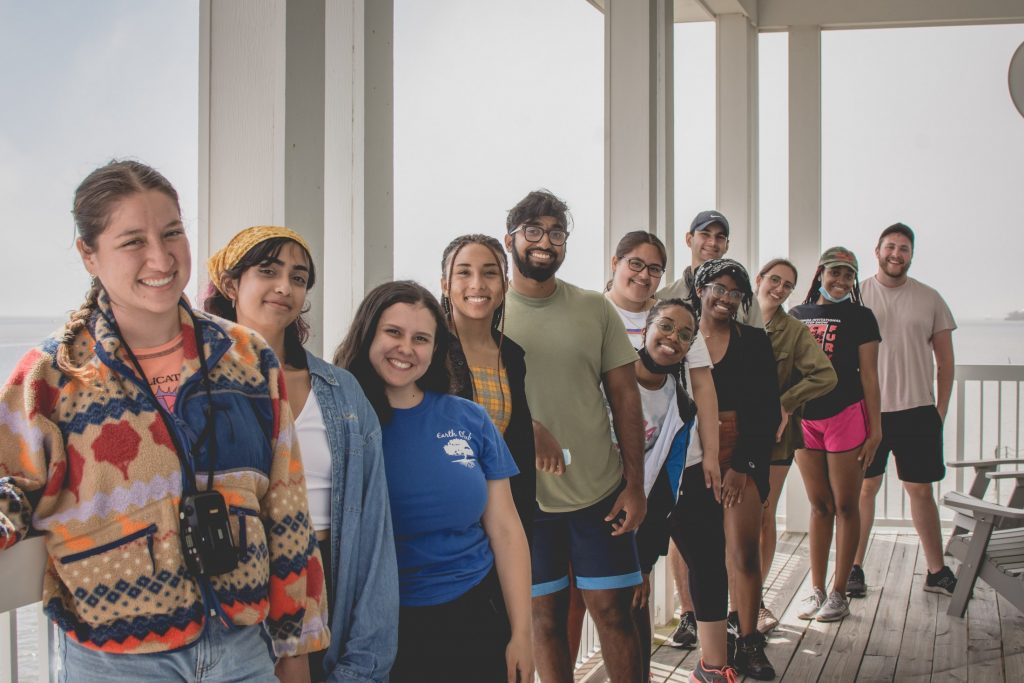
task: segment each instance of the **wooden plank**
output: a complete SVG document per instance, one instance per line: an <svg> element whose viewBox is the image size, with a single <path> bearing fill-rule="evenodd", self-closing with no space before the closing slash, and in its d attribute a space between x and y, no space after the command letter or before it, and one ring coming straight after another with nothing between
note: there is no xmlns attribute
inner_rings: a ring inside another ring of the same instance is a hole
<svg viewBox="0 0 1024 683"><path fill-rule="evenodd" d="M794 653L802 639L808 623L796 617L799 607L799 601L810 589L808 546L806 538L794 552L794 556L786 566L785 575L774 582L766 601L772 608L780 624L769 636L766 654L776 670L778 679L784 677Z"/></svg>
<svg viewBox="0 0 1024 683"><path fill-rule="evenodd" d="M862 661L860 672L855 680L859 683L889 683L893 682L892 673L896 664L895 657L890 657L875 655L865 655Z"/></svg>
<svg viewBox="0 0 1024 683"><path fill-rule="evenodd" d="M927 571L927 564L920 544L917 553L916 567L911 586L905 630L907 635L902 642L895 671L895 680L927 679L931 673L934 653L936 620L940 596L923 590Z"/></svg>
<svg viewBox="0 0 1024 683"><path fill-rule="evenodd" d="M997 595L997 603L1001 624L1001 632L1002 652L1005 681L1024 681L1024 615L1004 598Z"/></svg>
<svg viewBox="0 0 1024 683"><path fill-rule="evenodd" d="M1000 683L1004 681L1003 674L1000 625L995 591L983 582L979 582L975 587L973 597L968 604L967 618L968 640L967 656L968 662L968 680Z"/></svg>
<svg viewBox="0 0 1024 683"><path fill-rule="evenodd" d="M787 576L786 566L793 561L793 557L800 545L805 545L804 553L806 553L806 533L784 532L778 538L775 555L767 577L763 581L763 593L767 596L775 582Z"/></svg>
<svg viewBox="0 0 1024 683"><path fill-rule="evenodd" d="M951 617L947 614L947 599L941 597L936 617L935 657L933 661L932 676L932 683L944 683L952 681L968 681L967 659L966 655L968 643L967 636L967 619ZM958 561L951 560L950 566L956 572Z"/></svg>
<svg viewBox="0 0 1024 683"><path fill-rule="evenodd" d="M874 655L893 658L893 663L898 656L903 637L910 591L916 559L918 541L916 536L901 535L896 538L896 542L889 571L883 589L883 598L879 602L874 625L865 651L866 655Z"/></svg>
<svg viewBox="0 0 1024 683"><path fill-rule="evenodd" d="M771 580L771 586L764 594L764 602L773 612L777 618L786 610L795 597L809 570L808 543L807 534L800 534L801 538L796 546L790 553L784 565L776 573L774 561L772 572L769 576Z"/></svg>
<svg viewBox="0 0 1024 683"><path fill-rule="evenodd" d="M872 631L881 597L890 595L885 579L892 563L896 545L895 541L886 542L875 539L868 548L864 563L865 579L869 589L864 599L850 599L851 614L839 624L839 629L821 673L821 681L852 681L857 680L863 656ZM880 666L888 662L878 662Z"/></svg>

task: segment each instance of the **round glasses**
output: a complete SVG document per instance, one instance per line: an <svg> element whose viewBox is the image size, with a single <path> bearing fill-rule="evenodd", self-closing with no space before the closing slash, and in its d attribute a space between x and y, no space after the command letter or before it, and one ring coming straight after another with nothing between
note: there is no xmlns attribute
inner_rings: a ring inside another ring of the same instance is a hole
<svg viewBox="0 0 1024 683"><path fill-rule="evenodd" d="M695 331L684 327L677 327L674 322L667 318L658 318L653 323L658 330L664 334L673 335L683 344L687 344L691 343L695 336Z"/></svg>
<svg viewBox="0 0 1024 683"><path fill-rule="evenodd" d="M664 274L665 270L663 266L653 263L649 264L638 258L630 258L625 261L629 269L634 272L641 273L646 269L652 278L659 278Z"/></svg>
<svg viewBox="0 0 1024 683"><path fill-rule="evenodd" d="M726 297L735 302L741 302L744 294L739 290L728 290L722 285L717 283L713 283L705 286L715 297Z"/></svg>
<svg viewBox="0 0 1024 683"><path fill-rule="evenodd" d="M783 280L780 276L772 274L767 277L769 283L771 288L776 288L781 285L784 292L791 293L794 289L795 285L787 281Z"/></svg>
<svg viewBox="0 0 1024 683"><path fill-rule="evenodd" d="M569 235L568 231L562 228L554 228L549 230L545 230L539 226L527 225L520 225L508 234L514 234L521 231L528 242L535 243L539 242L546 234L551 245L556 246L561 246L565 244Z"/></svg>

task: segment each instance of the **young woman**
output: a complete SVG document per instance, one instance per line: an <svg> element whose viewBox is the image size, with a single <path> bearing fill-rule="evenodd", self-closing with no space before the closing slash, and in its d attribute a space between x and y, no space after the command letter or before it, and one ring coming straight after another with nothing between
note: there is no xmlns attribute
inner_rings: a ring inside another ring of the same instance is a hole
<svg viewBox="0 0 1024 683"><path fill-rule="evenodd" d="M390 678L395 683L426 680L498 682L533 679L529 549L510 492L508 478L518 473L512 458L489 415L476 403L446 393L451 383L447 363L450 339L438 300L417 283L402 281L383 284L368 294L357 311L348 334L335 355L335 363L353 372L381 421L384 455L399 567L400 607L398 656Z"/></svg>
<svg viewBox="0 0 1024 683"><path fill-rule="evenodd" d="M776 548L776 512L782 489L794 458L795 449L804 446L798 412L807 401L832 391L837 381L835 373L828 358L802 323L786 313L782 306L793 291L797 280L797 269L787 259L777 258L769 261L762 267L755 280L757 300L776 361L776 372L780 394L781 413L771 457L768 503L763 513L760 542L762 578L769 574ZM779 624L775 615L762 603L758 618L757 630L766 635Z"/></svg>
<svg viewBox="0 0 1024 683"><path fill-rule="evenodd" d="M667 256L664 244L655 234L645 231L632 231L621 237L611 262L612 278L606 286L606 294L621 318L631 342L638 351L644 347L644 332L649 324L648 317L658 301L654 297L664 272ZM702 337L696 336L685 353L686 384L693 387L699 417L689 429L679 433L678 427L667 435L672 463L701 462L704 450L708 451L707 463L717 462L717 399L711 374L711 361ZM670 565L681 604L682 622L690 620L696 637L696 621L689 588L688 571L676 547L668 545L667 509L664 516L652 516L649 509L647 519L648 531L642 534L638 531L638 545L652 537L647 534L658 525L654 538L664 539L656 547L666 546ZM647 596L650 590L649 573L658 556L666 553L660 551L645 568L642 560L644 582L639 589L635 603L639 607L637 624L648 666L650 649L650 621L646 613ZM718 491L720 483L717 468L708 466L714 477L714 491ZM675 475L672 479L673 499L677 490L680 470L674 470Z"/></svg>
<svg viewBox="0 0 1024 683"><path fill-rule="evenodd" d="M531 535L533 512L536 507L536 467L533 423L525 393L526 362L523 349L503 334L505 294L507 290L507 259L500 243L492 237L478 234L457 237L445 249L442 256L441 300L451 337L450 355L456 393L483 406L503 436L519 471L510 481L511 493L528 541Z"/></svg>
<svg viewBox="0 0 1024 683"><path fill-rule="evenodd" d="M386 680L397 649L398 581L378 419L354 377L348 372L324 361L302 348L309 329L301 314L308 310L306 297L317 277L309 248L303 237L285 227L257 226L241 231L208 260L210 283L204 309L257 331L269 343L283 367L289 402L302 455L311 518L324 563L332 637L329 650L310 655L312 680L324 681L330 671L369 682Z"/></svg>
<svg viewBox="0 0 1024 683"><path fill-rule="evenodd" d="M747 273L739 263L729 259L715 259L703 263L695 273L693 302L698 314L700 330L710 351L719 410L719 462L723 469L722 494L729 580L729 593L738 613L739 636L736 642L735 665L740 672L760 680L771 680L776 673L764 653L765 638L756 628L762 584L759 547L762 507L768 497L770 456L779 419L780 411L774 359L768 339L763 330L736 322L735 317L741 305L746 309L752 304L753 294Z"/></svg>
<svg viewBox="0 0 1024 683"><path fill-rule="evenodd" d="M43 583L44 610L61 629L62 680L90 683L114 680L193 679L199 669L205 681L276 681L275 664L265 636L270 635L281 680L307 680L307 653L327 646L326 599L320 556L313 539L290 407L284 399L284 380L276 355L255 332L192 310L182 293L189 279L191 258L175 190L159 172L136 161L114 161L92 172L77 189L73 208L79 254L93 281L85 301L59 333L25 355L0 393L0 548L8 547L33 530L45 535L50 561Z"/></svg>
<svg viewBox="0 0 1024 683"><path fill-rule="evenodd" d="M864 472L870 465L881 437L880 396L877 363L880 335L877 322L871 310L862 305L857 280L857 260L853 253L842 247L833 247L824 252L804 304L793 308L789 313L805 324L830 360L839 380L832 392L805 404L802 425L804 448L797 451L796 458L812 508L809 533L812 592L803 602L798 617L826 622L841 620L850 613L845 591L859 538L859 495ZM834 523L836 528L836 563L833 590L825 595L825 576Z"/></svg>

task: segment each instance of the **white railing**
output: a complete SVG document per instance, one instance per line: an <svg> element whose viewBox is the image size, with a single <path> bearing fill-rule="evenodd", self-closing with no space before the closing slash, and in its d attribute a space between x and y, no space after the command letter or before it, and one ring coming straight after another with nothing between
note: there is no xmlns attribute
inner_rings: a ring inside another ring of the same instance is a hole
<svg viewBox="0 0 1024 683"><path fill-rule="evenodd" d="M954 396L946 422L946 460L963 460L987 457L1012 457L1021 452L1024 366L984 365L963 365L956 368ZM34 537L0 553L0 683L49 682L55 680L55 653L52 627L41 611L39 600L46 557L42 539ZM877 506L877 523L884 525L910 525L909 505L893 468L889 467ZM676 597L664 560L655 566L651 594L652 618L656 625L664 625L673 619ZM946 479L938 485L937 496L951 490L967 492L974 474L959 468L949 470ZM582 663L600 649L596 629L588 616L585 621L578 662ZM989 490L988 498L999 501L1009 493L1009 486L997 481Z"/></svg>
<svg viewBox="0 0 1024 683"><path fill-rule="evenodd" d="M1024 366L994 365L958 365L955 372L955 386L944 430L945 458L948 462L999 457L1020 457L1022 436L1021 428L1024 405L1022 386L1024 382ZM876 523L892 526L910 525L911 521L909 502L893 465L890 461L876 506ZM945 479L937 484L937 500L948 491L968 492L975 472L970 468L949 468ZM989 489L987 500L1005 503L1012 487L1010 482L997 481ZM944 523L951 523L953 512L940 507Z"/></svg>

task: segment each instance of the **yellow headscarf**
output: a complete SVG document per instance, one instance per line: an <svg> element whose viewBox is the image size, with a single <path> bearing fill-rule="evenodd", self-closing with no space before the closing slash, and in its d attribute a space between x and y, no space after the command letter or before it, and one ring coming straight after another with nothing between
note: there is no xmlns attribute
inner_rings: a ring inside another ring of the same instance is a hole
<svg viewBox="0 0 1024 683"><path fill-rule="evenodd" d="M289 228L280 226L254 226L245 229L236 234L226 245L211 256L206 263L211 284L222 294L226 295L221 288L221 280L225 272L235 267L246 253L259 244L269 239L281 237L289 239L299 244L311 255L312 251L303 237Z"/></svg>

